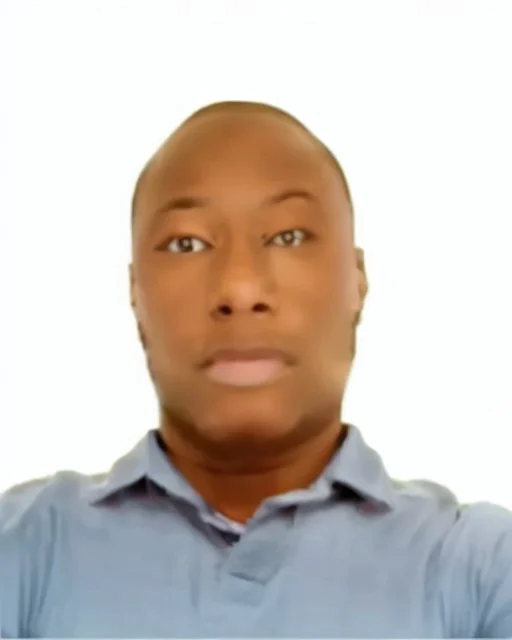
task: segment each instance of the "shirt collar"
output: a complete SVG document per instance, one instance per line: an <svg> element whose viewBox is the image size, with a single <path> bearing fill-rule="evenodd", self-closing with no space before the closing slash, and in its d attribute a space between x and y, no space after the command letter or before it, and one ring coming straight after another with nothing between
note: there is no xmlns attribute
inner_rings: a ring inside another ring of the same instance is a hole
<svg viewBox="0 0 512 640"><path fill-rule="evenodd" d="M150 430L131 451L116 462L109 472L91 484L87 490L87 497L93 505L128 488L141 480L151 482L170 494L197 505L204 504L186 480L174 467L158 443L157 430ZM346 437L324 472L323 478L331 484L349 488L373 505L390 511L394 506L394 483L387 473L380 457L365 442L358 428L348 423Z"/></svg>
<svg viewBox="0 0 512 640"><path fill-rule="evenodd" d="M115 462L110 471L106 474L102 475L100 480L92 483L87 492L87 496L91 504L96 504L112 496L125 490L141 481L147 481L151 484L155 485L164 491L194 504L203 503L200 498L182 475L173 465L162 449L158 441L158 431L150 430L137 444L132 450Z"/></svg>
<svg viewBox="0 0 512 640"><path fill-rule="evenodd" d="M359 429L353 425L347 424L347 434L342 444L324 472L323 477L332 484L349 488L366 501L376 507L381 507L385 510L392 510L395 505L395 483L388 474L380 456L367 445Z"/></svg>

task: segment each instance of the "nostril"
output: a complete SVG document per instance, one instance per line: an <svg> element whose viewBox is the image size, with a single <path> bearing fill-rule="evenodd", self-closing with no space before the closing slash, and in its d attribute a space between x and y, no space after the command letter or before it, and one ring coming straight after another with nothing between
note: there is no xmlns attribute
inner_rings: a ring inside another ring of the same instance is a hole
<svg viewBox="0 0 512 640"><path fill-rule="evenodd" d="M217 314L224 316L230 316L235 312L235 308L238 312L238 308L236 305L232 306L227 304L217 306ZM256 303L250 307L250 311L253 313L267 313L270 309L269 305L265 303ZM242 307L239 311L243 311ZM248 311L249 309L245 309Z"/></svg>
<svg viewBox="0 0 512 640"><path fill-rule="evenodd" d="M221 305L218 309L219 313L222 315L227 316L232 314L232 309L227 305Z"/></svg>
<svg viewBox="0 0 512 640"><path fill-rule="evenodd" d="M263 312L265 312L269 310L269 306L264 303L258 303L253 306L253 311L258 313Z"/></svg>

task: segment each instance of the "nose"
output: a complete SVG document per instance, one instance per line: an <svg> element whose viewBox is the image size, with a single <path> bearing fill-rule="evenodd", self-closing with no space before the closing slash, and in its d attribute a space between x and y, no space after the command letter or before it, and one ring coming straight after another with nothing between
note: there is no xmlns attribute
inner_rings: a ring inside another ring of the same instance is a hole
<svg viewBox="0 0 512 640"><path fill-rule="evenodd" d="M263 257L246 246L230 250L229 255L224 255L220 261L213 269L211 287L211 314L216 319L226 319L231 316L240 315L263 316L273 314L276 309L275 293L272 281Z"/></svg>

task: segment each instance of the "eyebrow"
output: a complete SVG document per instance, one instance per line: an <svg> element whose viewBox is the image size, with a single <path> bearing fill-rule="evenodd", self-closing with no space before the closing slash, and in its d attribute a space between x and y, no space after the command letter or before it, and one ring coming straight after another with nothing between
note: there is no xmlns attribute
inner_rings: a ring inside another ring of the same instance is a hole
<svg viewBox="0 0 512 640"><path fill-rule="evenodd" d="M205 207L211 204L211 199L191 196L183 197L174 197L168 200L155 211L155 215L168 214L174 211L195 209ZM263 200L260 206L262 207L280 204L291 199L301 199L310 202L316 202L317 198L309 191L302 189L288 189L268 197Z"/></svg>

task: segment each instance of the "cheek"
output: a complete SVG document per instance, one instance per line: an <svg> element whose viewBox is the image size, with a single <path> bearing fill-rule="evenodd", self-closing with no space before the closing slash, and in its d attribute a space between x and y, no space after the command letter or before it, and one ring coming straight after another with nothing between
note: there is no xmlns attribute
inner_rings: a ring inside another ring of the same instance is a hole
<svg viewBox="0 0 512 640"><path fill-rule="evenodd" d="M150 346L153 342L157 350L165 349L165 351L174 353L187 350L187 345L193 344L201 330L204 316L204 295L195 287L191 289L180 284L180 278L156 274L145 281L140 289L137 306L140 322Z"/></svg>
<svg viewBox="0 0 512 640"><path fill-rule="evenodd" d="M352 314L357 296L357 284L353 276L352 270L337 257L326 255L322 259L299 265L294 273L294 277L285 281L282 277L280 283L281 300L283 309L288 306L294 310L294 315L304 323L316 326L322 326L338 323Z"/></svg>
<svg viewBox="0 0 512 640"><path fill-rule="evenodd" d="M353 357L355 309L354 311L354 288L350 272L333 263L329 269L311 270L309 274L304 274L300 291L297 298L300 302L295 308L294 316L296 320L297 331L310 337L309 345L310 357L317 362L318 366L333 372L337 380Z"/></svg>

